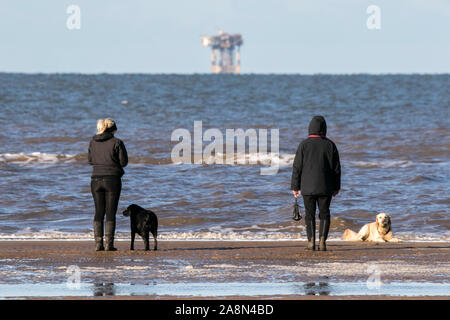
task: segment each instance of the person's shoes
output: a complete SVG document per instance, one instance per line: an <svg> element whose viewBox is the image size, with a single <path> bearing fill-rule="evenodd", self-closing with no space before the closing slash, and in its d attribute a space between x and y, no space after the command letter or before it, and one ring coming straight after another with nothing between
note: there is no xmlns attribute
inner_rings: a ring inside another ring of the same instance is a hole
<svg viewBox="0 0 450 320"><path fill-rule="evenodd" d="M110 237L106 236L105 241L106 239L106 246L105 250L108 251L117 251L117 248L114 247L114 237Z"/></svg>
<svg viewBox="0 0 450 320"><path fill-rule="evenodd" d="M325 237L321 237L319 243L319 251L327 251L326 246L326 242Z"/></svg>
<svg viewBox="0 0 450 320"><path fill-rule="evenodd" d="M314 236L310 239L312 240L308 240L308 244L307 245L306 250L311 251L315 251L316 249L315 240L315 236Z"/></svg>
<svg viewBox="0 0 450 320"><path fill-rule="evenodd" d="M105 249L103 243L103 238L101 237L96 237L95 240L95 250L98 251L104 251Z"/></svg>
<svg viewBox="0 0 450 320"><path fill-rule="evenodd" d="M105 250L108 251L114 251L118 250L114 247L114 240L115 226L115 222L109 221L106 222L105 235L106 246Z"/></svg>
<svg viewBox="0 0 450 320"><path fill-rule="evenodd" d="M328 217L320 220L319 233L319 251L327 251L326 246L326 242L328 235L328 234L330 227L330 218Z"/></svg>
<svg viewBox="0 0 450 320"><path fill-rule="evenodd" d="M311 241L308 241L308 243L306 249L308 251L314 251L316 250L315 245L315 243Z"/></svg>
<svg viewBox="0 0 450 320"><path fill-rule="evenodd" d="M94 221L94 232L95 246L95 250L98 251L102 251L104 250L103 239L103 222L98 221Z"/></svg>
<svg viewBox="0 0 450 320"><path fill-rule="evenodd" d="M308 244L305 250L314 251L316 250L315 240L316 230L315 231L316 227L315 220L313 219L305 219L305 223L307 231Z"/></svg>

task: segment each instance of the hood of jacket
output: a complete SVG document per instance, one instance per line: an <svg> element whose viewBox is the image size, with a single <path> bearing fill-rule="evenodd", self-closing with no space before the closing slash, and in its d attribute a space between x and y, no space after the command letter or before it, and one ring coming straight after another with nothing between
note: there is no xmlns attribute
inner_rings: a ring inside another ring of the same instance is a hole
<svg viewBox="0 0 450 320"><path fill-rule="evenodd" d="M99 134L94 135L92 139L95 141L101 142L106 141L114 137L112 133L108 132L103 132L105 133Z"/></svg>
<svg viewBox="0 0 450 320"><path fill-rule="evenodd" d="M314 116L311 121L309 125L309 129L308 131L309 135L317 135L326 136L327 131L327 127L326 122L323 116Z"/></svg>

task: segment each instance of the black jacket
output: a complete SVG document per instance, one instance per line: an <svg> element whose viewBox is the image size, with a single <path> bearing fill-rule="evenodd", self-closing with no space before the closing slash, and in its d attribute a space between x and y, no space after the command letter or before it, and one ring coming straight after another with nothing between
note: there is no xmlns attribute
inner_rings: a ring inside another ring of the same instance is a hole
<svg viewBox="0 0 450 320"><path fill-rule="evenodd" d="M90 142L88 153L88 158L89 164L93 165L93 169L92 176L117 176L121 177L124 173L123 167L125 167L128 163L128 158L127 151L123 142L119 139L114 137L113 133L105 132L105 133L93 136L92 140Z"/></svg>
<svg viewBox="0 0 450 320"><path fill-rule="evenodd" d="M291 190L301 190L301 195L330 195L335 191L340 190L341 170L338 150L333 142L326 138L326 123L324 118L320 116L315 116L311 121L309 127L309 135L317 135L321 137L309 137L301 142L297 150L294 160L291 184Z"/></svg>

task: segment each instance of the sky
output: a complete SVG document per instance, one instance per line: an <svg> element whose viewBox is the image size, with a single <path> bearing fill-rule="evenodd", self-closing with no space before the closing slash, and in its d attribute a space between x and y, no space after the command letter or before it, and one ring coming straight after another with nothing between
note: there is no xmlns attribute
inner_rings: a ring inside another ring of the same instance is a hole
<svg viewBox="0 0 450 320"><path fill-rule="evenodd" d="M78 73L209 73L211 49L201 46L201 35L214 35L221 29L230 33L241 33L245 42L241 49L241 73L307 74L326 73L337 74L360 73L450 73L450 0L162 0L0 0L0 72L53 73L73 72ZM67 29L67 21L71 15L66 12L70 5L77 5L80 10L80 29ZM380 9L380 29L369 29L366 24L370 16L366 10L372 4Z"/></svg>

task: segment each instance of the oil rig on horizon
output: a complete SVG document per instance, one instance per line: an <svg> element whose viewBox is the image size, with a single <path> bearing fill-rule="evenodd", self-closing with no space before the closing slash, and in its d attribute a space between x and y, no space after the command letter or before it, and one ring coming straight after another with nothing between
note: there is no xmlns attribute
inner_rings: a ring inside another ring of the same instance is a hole
<svg viewBox="0 0 450 320"><path fill-rule="evenodd" d="M218 36L202 36L202 46L209 46L212 48L211 63L211 73L215 74L219 73L226 74L240 74L240 46L244 43L241 34L228 34L219 29ZM234 51L236 48L236 66L234 63ZM217 58L218 53L219 53L219 57Z"/></svg>

